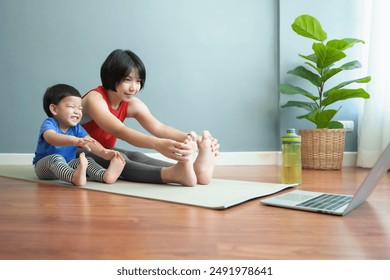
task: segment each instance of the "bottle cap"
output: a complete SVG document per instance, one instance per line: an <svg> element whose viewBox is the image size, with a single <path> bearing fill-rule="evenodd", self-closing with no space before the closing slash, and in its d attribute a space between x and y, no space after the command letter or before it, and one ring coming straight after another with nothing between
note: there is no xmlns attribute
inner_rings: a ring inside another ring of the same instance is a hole
<svg viewBox="0 0 390 280"><path fill-rule="evenodd" d="M286 130L286 134L282 137L282 143L301 143L301 136L296 134L294 127Z"/></svg>

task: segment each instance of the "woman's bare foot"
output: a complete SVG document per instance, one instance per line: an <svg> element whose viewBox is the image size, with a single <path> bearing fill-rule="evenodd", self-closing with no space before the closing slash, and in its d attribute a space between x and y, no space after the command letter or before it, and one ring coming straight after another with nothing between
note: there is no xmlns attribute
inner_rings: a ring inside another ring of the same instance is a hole
<svg viewBox="0 0 390 280"><path fill-rule="evenodd" d="M76 186L81 186L85 185L87 181L86 176L86 172L88 164L88 162L85 156L85 153L80 153L79 158L79 164L76 169L73 175L72 179L72 183Z"/></svg>
<svg viewBox="0 0 390 280"><path fill-rule="evenodd" d="M103 176L103 178L104 182L108 184L112 184L116 182L121 173L122 172L125 165L125 162L121 155L117 154L119 155L116 155L112 158L109 166L105 172Z"/></svg>
<svg viewBox="0 0 390 280"><path fill-rule="evenodd" d="M193 168L193 166L192 162L178 162L177 164L170 167L166 167L162 169L161 173L162 179L164 183L174 183L179 184L185 186L191 186L189 187L195 186L197 182L197 178Z"/></svg>
<svg viewBox="0 0 390 280"><path fill-rule="evenodd" d="M216 157L216 152L212 150L212 143L213 141L209 132L208 131L204 131L201 139L198 143L199 153L195 161L194 166L194 170L196 174L197 178L197 183L200 184L205 185L209 184L212 178L214 172Z"/></svg>
<svg viewBox="0 0 390 280"><path fill-rule="evenodd" d="M185 142L186 143L190 145L193 151L192 157L195 158L198 150L197 140L198 138L197 134L193 131L190 131L192 132L188 134L186 139Z"/></svg>
<svg viewBox="0 0 390 280"><path fill-rule="evenodd" d="M180 161L175 165L168 167L162 168L161 173L162 181L165 183L176 183L185 186L195 186L197 182L197 178L193 167L194 161L192 155L189 155L190 159L186 161ZM192 140L188 138L183 143L195 146L191 144Z"/></svg>

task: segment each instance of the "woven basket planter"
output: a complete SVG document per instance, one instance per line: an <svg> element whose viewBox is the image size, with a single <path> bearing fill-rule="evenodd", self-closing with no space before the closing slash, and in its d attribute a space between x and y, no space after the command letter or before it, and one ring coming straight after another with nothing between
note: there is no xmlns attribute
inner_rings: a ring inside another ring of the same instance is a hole
<svg viewBox="0 0 390 280"><path fill-rule="evenodd" d="M308 169L341 169L343 160L345 139L345 129L309 129L307 130L300 130L301 140L302 142L301 147L302 167Z"/></svg>

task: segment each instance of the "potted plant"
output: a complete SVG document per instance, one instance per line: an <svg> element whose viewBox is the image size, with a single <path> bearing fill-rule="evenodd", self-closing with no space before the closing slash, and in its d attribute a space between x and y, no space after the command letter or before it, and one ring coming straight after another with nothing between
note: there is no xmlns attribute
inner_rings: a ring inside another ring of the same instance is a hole
<svg viewBox="0 0 390 280"><path fill-rule="evenodd" d="M298 119L305 119L315 124L317 129L309 130L299 130L302 137L302 165L304 168L325 169L341 169L344 150L345 132L341 123L333 119L342 106L336 108L329 106L339 101L346 100L352 98L368 98L371 96L362 88L346 88L346 86L356 83L367 83L371 80L370 76L346 81L330 88L326 87L327 82L332 78L344 71L360 68L362 64L356 60L346 62L342 64L340 62L346 58L345 50L351 48L358 43L365 43L361 40L352 38L337 39L327 40L327 34L323 29L319 21L315 18L309 15L302 15L297 17L292 25L292 29L299 35L315 41L312 45L313 53L308 55L298 54L305 61L304 65L299 66L287 73L303 79L309 82L314 89L310 92L300 87L289 84L281 84L279 87L281 94L301 96L296 100L291 100L281 106L282 108L297 107L306 111L305 114L297 116ZM332 135L337 137L334 141L330 139ZM332 148L329 152L325 152L327 148ZM301 101L302 98L308 101ZM342 65L337 66L337 63Z"/></svg>

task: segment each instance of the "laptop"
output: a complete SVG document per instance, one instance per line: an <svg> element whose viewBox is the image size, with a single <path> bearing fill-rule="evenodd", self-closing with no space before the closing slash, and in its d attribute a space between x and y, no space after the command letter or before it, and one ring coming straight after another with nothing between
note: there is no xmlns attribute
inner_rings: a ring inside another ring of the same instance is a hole
<svg viewBox="0 0 390 280"><path fill-rule="evenodd" d="M354 195L346 195L325 193L299 190L295 190L284 194L275 196L263 200L260 202L266 205L288 208L334 215L344 216L366 201L384 175L390 167L390 143L389 143L358 189Z"/></svg>

